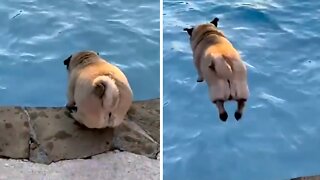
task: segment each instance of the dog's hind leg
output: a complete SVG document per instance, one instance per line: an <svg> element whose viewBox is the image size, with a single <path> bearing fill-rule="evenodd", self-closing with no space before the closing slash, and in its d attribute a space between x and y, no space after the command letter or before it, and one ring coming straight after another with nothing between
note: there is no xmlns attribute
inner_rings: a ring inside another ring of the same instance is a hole
<svg viewBox="0 0 320 180"><path fill-rule="evenodd" d="M238 100L237 101L237 109L234 115L234 116L236 120L240 120L242 116L245 105L246 100L244 99L240 99Z"/></svg>
<svg viewBox="0 0 320 180"><path fill-rule="evenodd" d="M230 93L229 86L227 82L224 80L218 79L210 79L209 77L209 93L211 101L215 104L218 110L220 120L225 121L227 120L228 116L228 115L224 107L224 102L229 99ZM211 76L211 78L215 77L213 76Z"/></svg>
<svg viewBox="0 0 320 180"><path fill-rule="evenodd" d="M213 103L215 103L217 108L218 108L219 114L220 121L221 120L225 122L228 118L228 115L224 107L224 101L222 100L218 100Z"/></svg>
<svg viewBox="0 0 320 180"><path fill-rule="evenodd" d="M235 74L230 83L231 87L231 95L234 100L247 99L248 99L249 95L249 89L247 81L247 74L245 65L241 62L234 62L234 67L235 71L234 72Z"/></svg>
<svg viewBox="0 0 320 180"><path fill-rule="evenodd" d="M201 66L200 62L200 58L196 57L194 57L194 65L195 65L198 76L197 78L197 82L203 82L204 80L203 76L201 72L201 69L200 64Z"/></svg>

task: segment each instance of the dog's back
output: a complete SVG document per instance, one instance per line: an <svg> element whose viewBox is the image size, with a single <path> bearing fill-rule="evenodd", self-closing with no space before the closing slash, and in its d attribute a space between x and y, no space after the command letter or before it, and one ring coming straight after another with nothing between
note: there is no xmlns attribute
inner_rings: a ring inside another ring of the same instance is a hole
<svg viewBox="0 0 320 180"><path fill-rule="evenodd" d="M236 49L232 45L229 41L225 39L226 40L220 40L219 43L208 45L203 51L203 58L201 58L201 70L203 74L204 78L209 86L216 86L211 94L214 94L214 99L221 99L225 100L234 99L244 99L248 98L247 82L246 77L246 68L242 61L240 56Z"/></svg>
<svg viewBox="0 0 320 180"><path fill-rule="evenodd" d="M219 116L222 121L226 121L228 117L224 107L224 102L230 100L236 100L238 103L238 107L235 113L235 117L238 121L241 118L245 103L249 95L249 91L247 83L247 70L239 54L232 44L227 38L222 31L218 29L218 24L219 18L215 18L209 23L204 23L191 28L183 28L189 34L191 48L193 52L193 58L198 75L197 82L202 82L205 80L208 85L210 100L217 105Z"/></svg>
<svg viewBox="0 0 320 180"><path fill-rule="evenodd" d="M122 91L123 87L119 88L116 84L119 79L131 90L128 82L124 74L116 67L102 60L93 64L87 66L80 70L77 80L75 90L75 98L77 101L77 114L75 118L77 118L88 127L93 128L99 128L108 126L113 127L121 123L123 119L124 115L119 114L115 111L119 111L120 106L126 103L131 105L132 100L132 91L130 95L131 98L127 99L120 99L120 91ZM125 112L129 109L128 105L125 105ZM112 78L116 77L117 79ZM126 101L128 102L121 102Z"/></svg>

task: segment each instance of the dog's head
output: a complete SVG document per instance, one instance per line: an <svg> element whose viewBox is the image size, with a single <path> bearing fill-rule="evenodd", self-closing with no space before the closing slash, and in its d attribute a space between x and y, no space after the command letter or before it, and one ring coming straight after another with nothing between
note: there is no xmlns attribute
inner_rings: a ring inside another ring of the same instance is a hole
<svg viewBox="0 0 320 180"><path fill-rule="evenodd" d="M79 65L92 60L96 58L93 57L98 57L99 55L99 53L98 52L90 51L82 51L78 52L69 56L68 58L64 60L64 64L69 71L73 69L75 67Z"/></svg>
<svg viewBox="0 0 320 180"><path fill-rule="evenodd" d="M193 32L195 28L193 27L189 28L184 28L183 30L187 32L190 37L192 37ZM218 25L219 18L216 17L209 23L215 26L217 29Z"/></svg>

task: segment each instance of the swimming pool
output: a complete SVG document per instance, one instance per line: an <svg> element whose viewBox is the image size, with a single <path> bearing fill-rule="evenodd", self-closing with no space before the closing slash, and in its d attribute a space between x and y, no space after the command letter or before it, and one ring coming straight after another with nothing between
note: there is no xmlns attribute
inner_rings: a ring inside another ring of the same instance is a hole
<svg viewBox="0 0 320 180"><path fill-rule="evenodd" d="M66 102L66 95L67 73L62 61L75 52L88 49L98 51L102 57L119 66L127 76L134 94L134 99L139 100L159 97L160 92L159 88L160 76L159 48L160 44L159 0L148 1L144 0L132 1L107 1L103 2L95 0L42 1L38 0L23 1L16 0L1 2L0 11L0 59L0 105L46 106L64 106Z"/></svg>
<svg viewBox="0 0 320 180"><path fill-rule="evenodd" d="M195 179L207 180L252 179L267 180L288 179L297 176L319 174L320 170L319 138L320 122L318 116L320 101L319 50L320 36L320 1L314 1L303 2L296 0L288 1L259 0L199 1L188 1L164 0L164 132L164 179L188 180ZM215 108L209 101L206 84L196 84L196 72L194 68L187 34L181 29L203 22L208 22L216 16L220 18L219 26L225 33L240 52L248 67L248 77L251 94L242 120L238 122L234 119L233 115L236 105L229 102L226 107L230 117L226 123L220 121Z"/></svg>

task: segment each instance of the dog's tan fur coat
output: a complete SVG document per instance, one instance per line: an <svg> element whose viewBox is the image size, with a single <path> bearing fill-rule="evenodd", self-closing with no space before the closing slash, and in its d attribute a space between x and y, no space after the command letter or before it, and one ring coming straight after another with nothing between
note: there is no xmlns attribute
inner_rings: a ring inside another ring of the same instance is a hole
<svg viewBox="0 0 320 180"><path fill-rule="evenodd" d="M212 101L221 100L227 101L231 96L233 100L248 99L249 93L247 82L247 72L246 67L242 61L240 56L238 52L224 35L221 31L216 28L211 24L202 24L195 28L192 35L191 40L191 44L194 56L194 62L196 66L199 73L199 79L204 79L207 83L209 87L209 91L210 97ZM214 67L214 70L210 68L211 63ZM230 83L229 87L228 79Z"/></svg>
<svg viewBox="0 0 320 180"><path fill-rule="evenodd" d="M72 113L72 116L79 122L89 128L95 128L116 127L122 123L132 103L133 95L130 85L124 73L117 67L109 63L100 57L95 52L89 51L84 51L77 53L71 57L69 65L69 74L68 97L68 107L77 106L77 111Z"/></svg>
<svg viewBox="0 0 320 180"><path fill-rule="evenodd" d="M190 37L190 43L193 53L193 59L198 75L197 81L200 82L204 81L207 83L209 91L209 95L212 102L216 104L219 111L220 117L221 120L225 121L228 116L224 108L223 104L225 101L234 100L238 101L238 108L235 114L237 120L241 118L245 103L249 96L249 90L247 80L247 69L238 52L227 38L222 31L217 28L218 19L214 19L211 23L202 24L190 29L186 28Z"/></svg>

